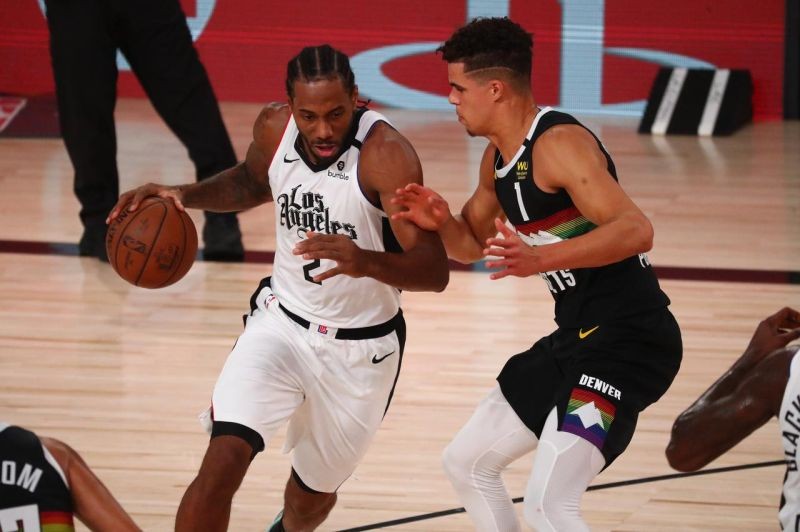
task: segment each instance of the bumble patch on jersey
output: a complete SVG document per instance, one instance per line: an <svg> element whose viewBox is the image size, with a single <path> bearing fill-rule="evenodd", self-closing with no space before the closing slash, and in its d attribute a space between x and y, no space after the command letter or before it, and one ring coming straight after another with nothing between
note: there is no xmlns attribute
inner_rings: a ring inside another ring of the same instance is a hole
<svg viewBox="0 0 800 532"><path fill-rule="evenodd" d="M561 430L574 434L590 442L600 450L602 450L609 429L615 417L616 407L600 395L592 391L580 388L574 388L571 393L562 425Z"/></svg>

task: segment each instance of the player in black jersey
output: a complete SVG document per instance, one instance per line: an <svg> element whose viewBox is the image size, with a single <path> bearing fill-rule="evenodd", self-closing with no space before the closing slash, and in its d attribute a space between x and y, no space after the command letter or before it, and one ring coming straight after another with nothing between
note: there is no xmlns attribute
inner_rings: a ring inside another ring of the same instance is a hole
<svg viewBox="0 0 800 532"><path fill-rule="evenodd" d="M19 427L0 422L0 502L0 531L19 530L55 530L66 532L74 530L73 514L92 530L117 531L123 532L140 530L112 495L77 453L64 443L53 438L40 438L34 433Z"/></svg>
<svg viewBox="0 0 800 532"><path fill-rule="evenodd" d="M481 160L479 184L459 215L452 216L446 200L428 188L413 184L398 190L393 202L407 209L394 217L410 220L425 229L439 231L450 257L468 263L488 256L492 279L540 274L555 299L556 331L509 359L498 377L498 384L444 452L444 467L468 512L479 530L518 531L519 524L500 475L506 464L539 447L525 498L525 520L539 530L588 530L579 513L580 498L592 479L628 446L640 412L666 391L678 370L682 354L681 333L645 254L652 247L653 229L648 219L619 186L613 161L597 138L570 115L537 106L530 89L532 38L522 27L506 18L476 19L457 31L439 50L448 64L449 100L469 135L486 137L490 141Z"/></svg>

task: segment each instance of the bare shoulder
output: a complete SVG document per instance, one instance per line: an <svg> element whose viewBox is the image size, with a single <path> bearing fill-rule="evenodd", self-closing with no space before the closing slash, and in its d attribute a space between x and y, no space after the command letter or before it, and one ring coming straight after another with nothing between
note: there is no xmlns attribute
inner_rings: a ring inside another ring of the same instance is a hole
<svg viewBox="0 0 800 532"><path fill-rule="evenodd" d="M253 138L255 143L263 148L271 145L275 145L279 142L291 114L289 106L285 103L273 102L264 106L259 113L254 124L253 131Z"/></svg>
<svg viewBox="0 0 800 532"><path fill-rule="evenodd" d="M575 155L584 154L588 156L593 153L597 156L602 155L592 134L585 127L575 124L559 124L551 127L541 134L534 145L534 150L536 157L545 157L560 158L566 154Z"/></svg>
<svg viewBox="0 0 800 532"><path fill-rule="evenodd" d="M378 164L410 162L418 164L418 157L413 147L406 137L386 122L380 121L374 124L363 144L361 151L362 161L373 162Z"/></svg>
<svg viewBox="0 0 800 532"><path fill-rule="evenodd" d="M40 440L44 446L53 456L65 472L69 469L69 464L75 455L75 451L65 443L55 438L49 437L40 437Z"/></svg>
<svg viewBox="0 0 800 532"><path fill-rule="evenodd" d="M385 122L381 121L375 123L365 139L360 151L359 169L360 181L367 193L389 193L410 183L422 184L422 167L416 152L410 142L399 132Z"/></svg>

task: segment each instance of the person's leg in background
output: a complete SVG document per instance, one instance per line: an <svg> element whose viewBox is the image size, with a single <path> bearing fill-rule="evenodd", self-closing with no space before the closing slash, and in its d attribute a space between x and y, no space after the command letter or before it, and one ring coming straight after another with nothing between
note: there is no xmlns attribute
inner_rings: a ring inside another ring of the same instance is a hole
<svg viewBox="0 0 800 532"><path fill-rule="evenodd" d="M100 0L46 0L46 13L50 35L50 49L58 103L59 121L66 148L74 169L74 191L81 205L80 216L84 229L79 244L79 255L92 256L108 261L105 249L106 218L119 197L119 182L116 161L116 139L114 119L117 74L115 38L111 13L106 3Z"/></svg>
<svg viewBox="0 0 800 532"><path fill-rule="evenodd" d="M158 113L186 147L196 169L196 179L200 181L237 164L237 159L208 76L194 47L186 19L178 0L148 0L134 3L124 2L117 4L125 23L121 47ZM203 232L204 256L208 260L243 261L244 251L236 213L206 213Z"/></svg>

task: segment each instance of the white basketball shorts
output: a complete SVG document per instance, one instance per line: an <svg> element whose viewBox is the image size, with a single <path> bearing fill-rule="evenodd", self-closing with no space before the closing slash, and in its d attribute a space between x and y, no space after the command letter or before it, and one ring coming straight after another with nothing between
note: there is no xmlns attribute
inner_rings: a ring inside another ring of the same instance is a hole
<svg viewBox="0 0 800 532"><path fill-rule="evenodd" d="M345 336L361 329L337 331L315 324L301 325L282 308L269 287L263 284L253 301L254 309L246 320L245 329L228 357L213 391L212 404L213 420L243 425L257 432L267 445L271 437L284 422L290 420L284 452L293 451L292 466L305 485L316 491L332 493L350 476L365 453L388 407L400 368L405 331L401 312L392 323L398 325L382 337L363 339L337 339L334 335Z"/></svg>

